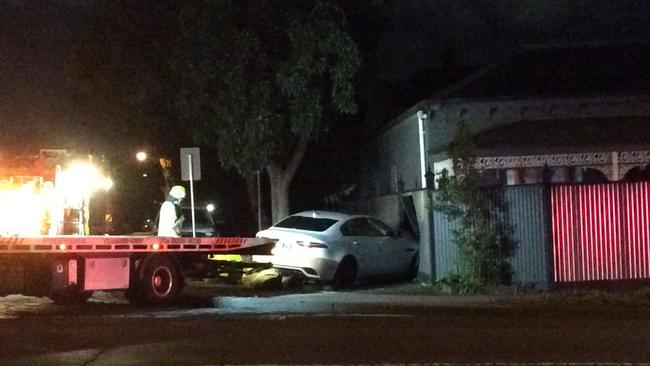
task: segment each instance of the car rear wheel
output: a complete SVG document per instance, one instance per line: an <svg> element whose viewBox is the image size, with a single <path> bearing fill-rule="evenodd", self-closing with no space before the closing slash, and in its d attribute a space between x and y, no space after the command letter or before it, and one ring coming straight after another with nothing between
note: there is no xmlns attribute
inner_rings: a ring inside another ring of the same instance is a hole
<svg viewBox="0 0 650 366"><path fill-rule="evenodd" d="M358 270L356 261L351 257L345 257L339 264L333 279L332 287L336 289L348 287L353 284L357 278L357 274Z"/></svg>

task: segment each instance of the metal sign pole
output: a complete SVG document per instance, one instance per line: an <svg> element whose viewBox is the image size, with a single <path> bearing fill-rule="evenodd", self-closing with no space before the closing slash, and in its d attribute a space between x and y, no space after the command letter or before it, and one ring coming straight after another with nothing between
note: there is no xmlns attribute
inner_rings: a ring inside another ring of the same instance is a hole
<svg viewBox="0 0 650 366"><path fill-rule="evenodd" d="M257 209L258 231L262 231L262 225L261 204L261 193L260 176L260 172L259 169L256 173L257 177Z"/></svg>
<svg viewBox="0 0 650 366"><path fill-rule="evenodd" d="M194 238L196 237L195 222L194 198L193 183L193 171L192 154L188 154L189 172L190 189L191 209L192 231L192 237Z"/></svg>

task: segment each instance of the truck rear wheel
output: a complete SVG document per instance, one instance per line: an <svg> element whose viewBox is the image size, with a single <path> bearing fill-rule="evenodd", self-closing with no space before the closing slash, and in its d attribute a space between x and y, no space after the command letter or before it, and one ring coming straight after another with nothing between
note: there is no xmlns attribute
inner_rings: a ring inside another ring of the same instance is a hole
<svg viewBox="0 0 650 366"><path fill-rule="evenodd" d="M143 270L143 274L139 283L140 297L143 302L154 305L171 303L176 298L182 288L182 278L176 264L168 257L161 255L156 255L146 262Z"/></svg>
<svg viewBox="0 0 650 366"><path fill-rule="evenodd" d="M134 304L141 304L143 301L141 295L141 291L137 288L129 288L124 291L124 296L129 303Z"/></svg>

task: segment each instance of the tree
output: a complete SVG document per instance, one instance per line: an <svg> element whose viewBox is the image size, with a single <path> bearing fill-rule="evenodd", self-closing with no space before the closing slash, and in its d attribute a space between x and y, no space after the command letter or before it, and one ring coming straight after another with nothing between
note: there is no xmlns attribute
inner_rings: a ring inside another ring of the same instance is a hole
<svg viewBox="0 0 650 366"><path fill-rule="evenodd" d="M345 13L336 1L320 0L218 0L201 2L186 6L181 15L181 32L176 63L180 86L179 106L199 142L215 147L223 167L236 169L242 176L249 176L258 170L266 170L271 185L272 217L275 221L289 214L289 188L309 144L327 132L330 121L337 114L353 114L357 111L354 82L360 63L359 50L346 29Z"/></svg>

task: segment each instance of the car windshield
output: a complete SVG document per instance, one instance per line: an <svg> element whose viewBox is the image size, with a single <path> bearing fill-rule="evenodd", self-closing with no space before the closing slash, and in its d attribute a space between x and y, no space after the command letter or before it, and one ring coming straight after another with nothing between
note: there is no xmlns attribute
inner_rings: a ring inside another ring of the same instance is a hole
<svg viewBox="0 0 650 366"><path fill-rule="evenodd" d="M337 220L324 218L317 218L301 216L290 216L273 226L275 227L287 228L318 232L322 232L326 230L337 222Z"/></svg>

